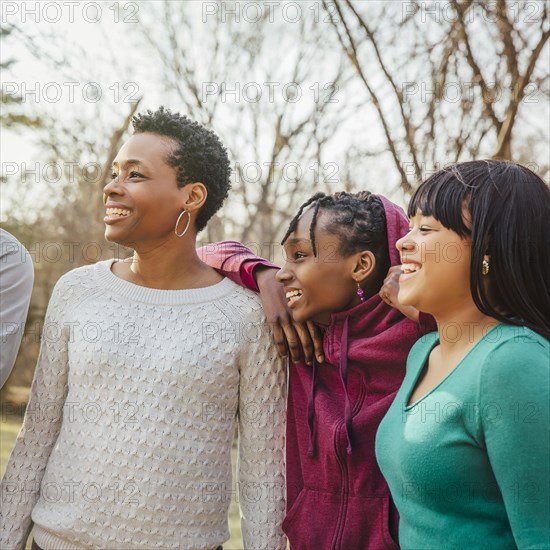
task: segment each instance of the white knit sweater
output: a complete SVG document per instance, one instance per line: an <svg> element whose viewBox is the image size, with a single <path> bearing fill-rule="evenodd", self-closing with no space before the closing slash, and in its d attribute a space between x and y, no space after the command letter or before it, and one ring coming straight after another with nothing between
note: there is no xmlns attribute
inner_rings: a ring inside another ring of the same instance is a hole
<svg viewBox="0 0 550 550"><path fill-rule="evenodd" d="M286 543L281 528L284 511L284 443L286 392L285 369L272 342L257 296L226 279L210 287L190 290L159 290L138 286L118 278L110 270L113 259L70 271L57 282L47 310L41 348L24 423L8 463L2 486L2 517L0 525L0 549L23 549L33 523L34 540L45 550L90 548L127 549L214 549L229 538L227 514L232 491L238 496L245 549L283 549ZM232 482L230 456L236 422L239 433L238 482Z"/></svg>

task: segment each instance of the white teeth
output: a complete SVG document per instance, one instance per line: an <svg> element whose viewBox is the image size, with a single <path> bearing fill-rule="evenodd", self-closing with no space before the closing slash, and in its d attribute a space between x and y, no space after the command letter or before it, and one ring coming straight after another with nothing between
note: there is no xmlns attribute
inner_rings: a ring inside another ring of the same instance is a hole
<svg viewBox="0 0 550 550"><path fill-rule="evenodd" d="M416 272L421 267L416 264L409 263L405 263L401 266L403 274L404 273L409 273Z"/></svg>
<svg viewBox="0 0 550 550"><path fill-rule="evenodd" d="M119 208L108 208L106 209L106 213L109 217L109 215L128 216L130 213L130 211Z"/></svg>
<svg viewBox="0 0 550 550"><path fill-rule="evenodd" d="M294 297L298 297L302 295L302 292L297 290L293 290L295 291L290 291L286 293L286 298L290 300L290 299Z"/></svg>

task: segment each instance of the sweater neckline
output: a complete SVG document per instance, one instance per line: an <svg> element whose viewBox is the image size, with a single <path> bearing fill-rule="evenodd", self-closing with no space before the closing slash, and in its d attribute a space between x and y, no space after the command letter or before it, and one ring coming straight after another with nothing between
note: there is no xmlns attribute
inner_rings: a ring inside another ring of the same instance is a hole
<svg viewBox="0 0 550 550"><path fill-rule="evenodd" d="M112 292L134 301L158 305L175 305L196 304L215 301L230 294L234 290L236 285L230 279L225 278L220 282L210 286L192 289L172 290L157 289L141 286L127 281L114 274L111 270L111 266L115 262L115 258L98 262L94 265L94 273L97 280L102 287L106 288Z"/></svg>
<svg viewBox="0 0 550 550"><path fill-rule="evenodd" d="M474 345L449 373L435 386L422 396L418 398L415 402L409 403L411 397L419 382L423 372L427 369L429 357L431 352L440 342L438 333L434 333L434 340L425 351L422 358L421 366L415 374L413 383L408 389L405 396L404 407L403 411L408 411L417 406L433 394L440 389L440 387L447 384L449 379L453 378L453 374L460 371L463 364L473 356L482 343L487 342L492 342L489 336L494 331L502 326L504 323L498 323L489 330Z"/></svg>

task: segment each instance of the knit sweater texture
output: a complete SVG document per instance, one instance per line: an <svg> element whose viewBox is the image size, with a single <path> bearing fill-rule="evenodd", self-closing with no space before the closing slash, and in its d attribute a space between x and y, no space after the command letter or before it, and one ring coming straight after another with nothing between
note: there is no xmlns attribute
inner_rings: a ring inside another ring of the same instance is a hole
<svg viewBox="0 0 550 550"><path fill-rule="evenodd" d="M280 526L284 515L284 444L286 389L285 370L273 344L257 295L226 279L210 287L188 290L163 290L147 288L124 281L110 272L113 259L70 271L57 282L47 310L40 352L24 423L8 463L2 486L2 517L0 525L0 546L3 550L22 549L33 525L33 538L44 550L93 548L122 549L214 549L229 538L228 511L231 495L237 495L242 515L241 524L245 548L285 549L286 542ZM231 480L231 451L236 425L239 433L237 482Z"/></svg>

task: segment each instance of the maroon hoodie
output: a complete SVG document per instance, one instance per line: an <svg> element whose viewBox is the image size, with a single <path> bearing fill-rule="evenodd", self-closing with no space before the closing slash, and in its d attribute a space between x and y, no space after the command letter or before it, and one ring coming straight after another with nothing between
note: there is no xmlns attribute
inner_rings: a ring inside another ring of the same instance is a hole
<svg viewBox="0 0 550 550"><path fill-rule="evenodd" d="M289 389L287 421L287 514L282 526L289 539L292 550L360 550L396 549L398 514L375 458L375 434L403 379L408 351L420 336L435 329L434 321L421 317L424 328L405 317L375 295L356 307L333 315L324 335L325 363L309 367L303 364L293 365L289 371ZM385 208L391 265L401 264L395 242L408 231L408 221L403 210L381 196Z"/></svg>
<svg viewBox="0 0 550 550"><path fill-rule="evenodd" d="M371 550L396 549L398 514L375 458L375 434L403 379L408 352L419 337L437 327L430 316L421 316L421 324L414 323L375 295L356 307L333 315L324 335L325 363L308 366L302 363L290 365L289 374L286 456L287 513L282 526L293 550ZM401 264L395 246L396 241L408 231L408 221L402 209L380 196L385 208L391 265ZM249 263L260 259L240 253L238 262Z"/></svg>

